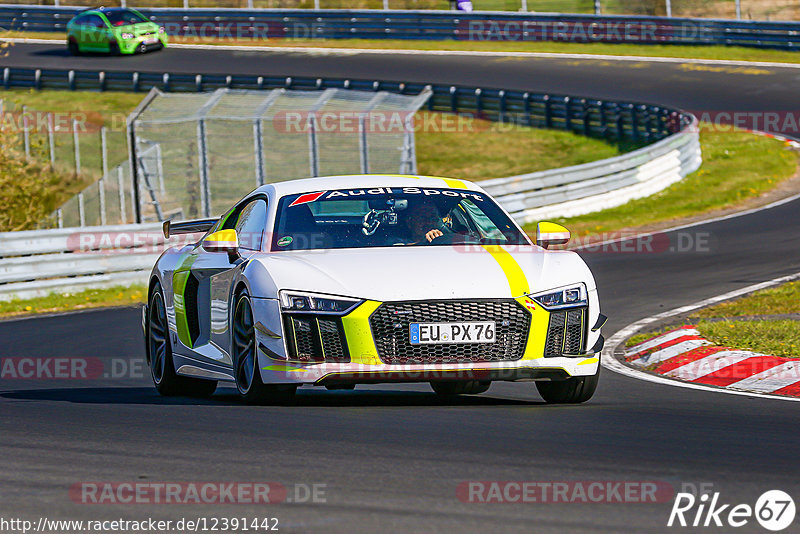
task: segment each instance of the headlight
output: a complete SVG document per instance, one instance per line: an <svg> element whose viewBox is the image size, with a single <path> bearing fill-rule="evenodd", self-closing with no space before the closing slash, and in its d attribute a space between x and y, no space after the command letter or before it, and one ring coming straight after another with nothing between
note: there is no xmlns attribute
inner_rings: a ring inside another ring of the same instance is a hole
<svg viewBox="0 0 800 534"><path fill-rule="evenodd" d="M158 33L161 34L165 33L165 31L164 27L159 27L158 29Z"/></svg>
<svg viewBox="0 0 800 534"><path fill-rule="evenodd" d="M322 313L331 313L342 314L348 312L361 302L360 300L346 297L332 296L293 291L280 291L280 298L282 309L286 311Z"/></svg>
<svg viewBox="0 0 800 534"><path fill-rule="evenodd" d="M564 288L535 295L531 295L532 299L546 309L555 309L587 305L587 293L585 284L581 284L570 286Z"/></svg>
<svg viewBox="0 0 800 534"><path fill-rule="evenodd" d="M135 36L131 33L121 33L121 38L125 40L133 39L134 37Z"/></svg>

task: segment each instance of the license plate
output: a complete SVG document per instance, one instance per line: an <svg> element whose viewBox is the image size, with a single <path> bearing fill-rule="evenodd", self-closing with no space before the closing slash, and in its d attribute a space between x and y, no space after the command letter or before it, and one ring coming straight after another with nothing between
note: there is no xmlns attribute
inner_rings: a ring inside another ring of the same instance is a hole
<svg viewBox="0 0 800 534"><path fill-rule="evenodd" d="M455 322L451 323L410 323L410 335L409 339L411 344L479 343L491 343L495 341L495 322Z"/></svg>
<svg viewBox="0 0 800 534"><path fill-rule="evenodd" d="M159 39L157 38L148 38L143 41L146 44L154 44L159 42Z"/></svg>

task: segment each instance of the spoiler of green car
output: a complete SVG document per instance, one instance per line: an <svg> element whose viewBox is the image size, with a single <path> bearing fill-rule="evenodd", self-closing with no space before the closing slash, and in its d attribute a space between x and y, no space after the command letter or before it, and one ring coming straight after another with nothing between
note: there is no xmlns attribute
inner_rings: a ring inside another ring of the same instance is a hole
<svg viewBox="0 0 800 534"><path fill-rule="evenodd" d="M187 234L205 232L212 228L212 226L218 222L219 218L209 218L207 219L199 219L177 222L173 222L170 220L164 221L163 226L163 233L165 238L168 239L172 235Z"/></svg>

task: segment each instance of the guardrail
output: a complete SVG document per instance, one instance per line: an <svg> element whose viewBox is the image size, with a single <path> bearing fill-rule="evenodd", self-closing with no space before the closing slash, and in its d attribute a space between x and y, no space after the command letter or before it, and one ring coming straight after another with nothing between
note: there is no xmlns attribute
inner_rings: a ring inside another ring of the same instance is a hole
<svg viewBox="0 0 800 534"><path fill-rule="evenodd" d="M502 41L624 42L642 44L719 45L790 49L797 49L800 45L800 23L640 16L524 13L500 12L411 11L258 9L142 8L144 14L166 27L169 34L190 37L231 39L277 38L451 40ZM22 5L2 5L0 9L0 26L11 30L49 32L64 31L67 23L81 8Z"/></svg>
<svg viewBox="0 0 800 534"><path fill-rule="evenodd" d="M164 249L175 244L190 242L193 236L178 236L168 241L164 239L160 224L145 224L10 232L0 233L0 301L16 298L32 298L42 296L54 291L65 292L101 287L146 283L149 274L157 258Z"/></svg>
<svg viewBox="0 0 800 534"><path fill-rule="evenodd" d="M481 186L501 203L517 221L523 224L550 218L569 217L618 206L634 199L645 197L660 191L698 169L702 161L697 124L693 122L682 131L651 145L620 156L580 165L497 179L482 181Z"/></svg>
<svg viewBox="0 0 800 534"><path fill-rule="evenodd" d="M20 87L48 89L130 91L148 91L154 87L164 91L207 91L220 88L251 89L259 90L281 88L301 90L320 90L338 88L372 91L385 91L404 94L418 94L430 86L433 94L426 104L427 110L468 114L472 116L498 122L512 122L540 128L569 130L584 135L618 141L627 140L642 144L654 142L679 131L693 121L691 115L661 106L629 102L603 100L573 96L448 85L434 85L392 81L297 77L275 77L251 75L237 75L187 74L164 72L109 72L93 70L41 69L6 67L1 70L3 88Z"/></svg>

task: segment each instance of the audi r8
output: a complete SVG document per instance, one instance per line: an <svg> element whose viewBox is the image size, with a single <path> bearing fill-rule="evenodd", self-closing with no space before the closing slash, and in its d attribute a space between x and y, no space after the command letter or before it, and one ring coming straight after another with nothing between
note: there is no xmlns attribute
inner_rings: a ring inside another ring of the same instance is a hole
<svg viewBox="0 0 800 534"><path fill-rule="evenodd" d="M247 403L288 402L299 386L322 386L332 389L353 389L357 384L427 382L440 395L484 393L493 381L532 382L548 403L580 403L589 399L597 387L603 323L595 282L585 262L573 251L547 248L568 243L569 231L553 223L539 223L534 241L478 184L452 179L413 176L359 175L296 180L260 186L218 218L164 223L164 235L203 233L197 242L165 250L153 268L142 318L147 360L155 386L162 395L210 396L219 382L230 382Z"/></svg>

